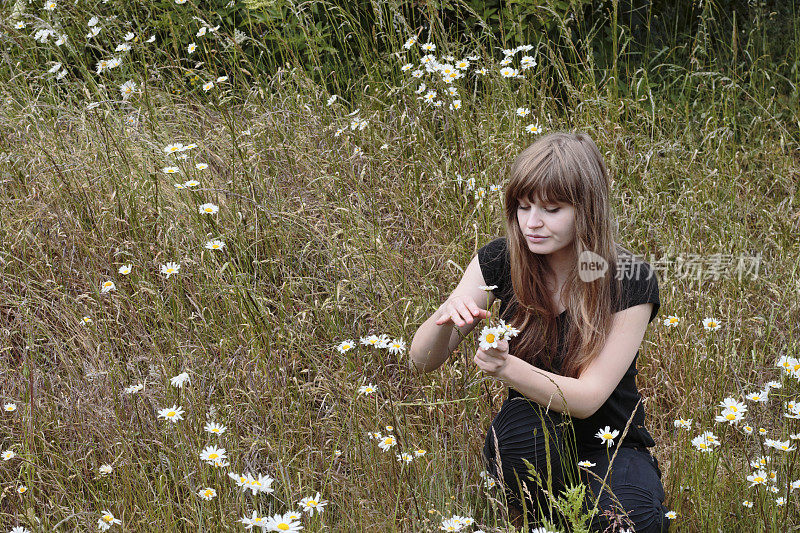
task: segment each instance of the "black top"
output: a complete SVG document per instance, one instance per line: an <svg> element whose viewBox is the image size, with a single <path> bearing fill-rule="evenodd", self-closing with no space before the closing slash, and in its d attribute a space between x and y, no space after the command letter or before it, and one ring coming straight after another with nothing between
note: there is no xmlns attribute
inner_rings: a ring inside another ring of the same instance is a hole
<svg viewBox="0 0 800 533"><path fill-rule="evenodd" d="M636 364L639 354L638 350L632 363L619 383L607 400L594 414L585 419L572 418L578 446L583 450L601 449L606 446L595 435L599 429L609 426L622 432L641 398L636 385L635 377L637 373ZM513 317L513 306L509 309L508 302L513 293L507 244L505 236L490 242L478 250L479 262L486 284L498 286L492 292L500 301L500 317L507 322ZM622 270L621 281L622 296L615 306L615 312L644 303L654 303L649 322L655 318L660 307L658 284L656 276L647 262L634 259ZM644 425L645 419L644 405L639 404L624 442L615 440L615 444L626 446L638 446L653 447L655 443ZM556 317L559 335L556 365L562 359L566 335L570 320L566 310ZM509 388L509 398L523 395L513 388ZM609 272L606 279L613 279ZM625 257L620 257L621 265ZM612 288L612 300L615 292Z"/></svg>

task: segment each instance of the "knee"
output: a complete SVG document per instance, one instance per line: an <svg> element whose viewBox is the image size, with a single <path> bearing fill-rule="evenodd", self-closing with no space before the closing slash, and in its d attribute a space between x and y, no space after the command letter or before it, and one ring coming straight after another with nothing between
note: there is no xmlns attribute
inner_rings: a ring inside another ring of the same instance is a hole
<svg viewBox="0 0 800 533"><path fill-rule="evenodd" d="M635 485L618 486L614 494L602 494L598 504L598 513L593 523L595 531L604 531L616 522L629 529L637 533L666 533L669 529L669 521L665 516L666 510L661 502L649 491Z"/></svg>

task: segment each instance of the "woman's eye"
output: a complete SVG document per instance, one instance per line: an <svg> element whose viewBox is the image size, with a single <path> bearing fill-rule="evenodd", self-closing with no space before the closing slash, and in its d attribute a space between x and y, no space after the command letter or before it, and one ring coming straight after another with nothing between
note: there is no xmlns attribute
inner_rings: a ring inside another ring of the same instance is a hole
<svg viewBox="0 0 800 533"><path fill-rule="evenodd" d="M519 205L518 208L520 210L524 210L522 211L529 209L529 206L527 206Z"/></svg>
<svg viewBox="0 0 800 533"><path fill-rule="evenodd" d="M559 211L561 209L557 207L554 208L546 209L545 210L549 213L555 213Z"/></svg>

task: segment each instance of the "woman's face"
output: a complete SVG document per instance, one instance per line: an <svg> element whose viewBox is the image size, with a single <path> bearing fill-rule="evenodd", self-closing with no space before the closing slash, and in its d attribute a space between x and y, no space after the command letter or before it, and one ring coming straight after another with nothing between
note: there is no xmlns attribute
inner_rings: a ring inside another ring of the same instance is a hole
<svg viewBox="0 0 800 533"><path fill-rule="evenodd" d="M520 199L517 211L517 218L520 230L529 248L533 253L542 254L550 254L563 250L568 250L575 238L575 208L569 204L554 202L542 203L538 201L534 202L529 199Z"/></svg>

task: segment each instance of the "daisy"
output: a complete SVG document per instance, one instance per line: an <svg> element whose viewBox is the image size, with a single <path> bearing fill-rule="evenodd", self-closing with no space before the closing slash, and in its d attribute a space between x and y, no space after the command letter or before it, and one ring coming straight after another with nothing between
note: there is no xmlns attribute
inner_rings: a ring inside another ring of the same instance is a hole
<svg viewBox="0 0 800 533"><path fill-rule="evenodd" d="M731 397L727 397L721 402L718 405L724 409L730 411L744 414L748 410L745 404L737 401Z"/></svg>
<svg viewBox="0 0 800 533"><path fill-rule="evenodd" d="M405 72L406 71L410 70L415 66L411 63L406 63L408 64L404 64L401 68L401 71Z"/></svg>
<svg viewBox="0 0 800 533"><path fill-rule="evenodd" d="M83 316L81 320L84 325L88 325L94 322L93 321L89 316Z"/></svg>
<svg viewBox="0 0 800 533"><path fill-rule="evenodd" d="M678 316L673 315L671 315L664 319L663 324L663 325L667 326L671 326L673 327L677 326L680 320Z"/></svg>
<svg viewBox="0 0 800 533"><path fill-rule="evenodd" d="M208 164L204 163L197 163L196 162L195 167L197 170L204 170L208 168Z"/></svg>
<svg viewBox="0 0 800 533"><path fill-rule="evenodd" d="M267 517L258 516L257 512L254 510L251 517L244 517L238 521L243 523L246 529L252 529L254 525L260 527L263 531L266 529Z"/></svg>
<svg viewBox="0 0 800 533"><path fill-rule="evenodd" d="M0 456L4 461L8 461L16 457L16 453L11 450L7 450L1 453Z"/></svg>
<svg viewBox="0 0 800 533"><path fill-rule="evenodd" d="M457 110L461 108L461 100L454 100L450 105L450 110Z"/></svg>
<svg viewBox="0 0 800 533"><path fill-rule="evenodd" d="M395 437L391 435L386 436L381 438L381 442L377 445L384 451L388 451L388 449L396 445L396 441Z"/></svg>
<svg viewBox="0 0 800 533"><path fill-rule="evenodd" d="M205 35L208 29L206 26L204 26L200 28L196 34L197 37L201 37Z"/></svg>
<svg viewBox="0 0 800 533"><path fill-rule="evenodd" d="M451 518L452 519L445 519L439 529L445 531L458 531L462 529L463 525L459 522L455 521Z"/></svg>
<svg viewBox="0 0 800 533"><path fill-rule="evenodd" d="M189 383L190 378L187 372L183 372L175 376L170 379L170 383L177 388L183 388L184 384Z"/></svg>
<svg viewBox="0 0 800 533"><path fill-rule="evenodd" d="M376 346L380 341L379 337L376 335L368 335L370 336L360 338L360 343L363 345L376 347Z"/></svg>
<svg viewBox="0 0 800 533"><path fill-rule="evenodd" d="M374 385L370 383L371 384L359 386L358 393L361 394L371 394L377 391L377 389Z"/></svg>
<svg viewBox="0 0 800 533"><path fill-rule="evenodd" d="M128 80L128 81L121 85L120 89L123 99L128 97L135 92L136 84L132 80Z"/></svg>
<svg viewBox="0 0 800 533"><path fill-rule="evenodd" d="M200 459L209 463L213 463L219 461L223 461L227 459L226 452L225 448L219 448L215 446L208 446L204 448L200 454Z"/></svg>
<svg viewBox="0 0 800 533"><path fill-rule="evenodd" d="M393 339L387 347L390 353L395 354L400 354L404 352L406 348L405 342L401 339Z"/></svg>
<svg viewBox="0 0 800 533"><path fill-rule="evenodd" d="M181 263L168 263L161 266L161 274L166 274L168 278L173 274L177 274L181 267Z"/></svg>
<svg viewBox="0 0 800 533"><path fill-rule="evenodd" d="M518 74L518 70L514 68L510 67L505 67L500 70L501 77L509 78L516 77Z"/></svg>
<svg viewBox="0 0 800 533"><path fill-rule="evenodd" d="M500 65L503 66L505 66L510 64L513 62L513 58L508 56L506 57L504 57L503 60L500 61Z"/></svg>
<svg viewBox="0 0 800 533"><path fill-rule="evenodd" d="M194 43L190 43L187 48L187 52L190 54L194 52L196 49L196 44Z"/></svg>
<svg viewBox="0 0 800 533"><path fill-rule="evenodd" d="M216 490L212 488L208 487L204 488L206 489L201 489L197 494L199 495L198 496L207 501L213 499L217 494Z"/></svg>
<svg viewBox="0 0 800 533"><path fill-rule="evenodd" d="M496 285L480 285L478 288L487 292L492 291L498 288L498 286Z"/></svg>
<svg viewBox="0 0 800 533"><path fill-rule="evenodd" d="M542 131L541 127L537 124L528 124L525 129L529 133L534 134L538 134L542 133Z"/></svg>
<svg viewBox="0 0 800 533"><path fill-rule="evenodd" d="M746 507L751 508L753 507L753 502L746 500L745 499L742 503L742 505Z"/></svg>
<svg viewBox="0 0 800 533"><path fill-rule="evenodd" d="M520 332L519 330L511 325L506 323L501 319L498 327L503 330L504 338L513 338L517 336Z"/></svg>
<svg viewBox="0 0 800 533"><path fill-rule="evenodd" d="M779 508L780 507L786 504L784 503L786 502L784 497L780 497L776 499L776 504Z"/></svg>
<svg viewBox="0 0 800 533"><path fill-rule="evenodd" d="M767 481L767 473L763 470L758 470L752 474L747 476L747 481L751 483L750 487L758 485L765 485Z"/></svg>
<svg viewBox="0 0 800 533"><path fill-rule="evenodd" d="M315 512L320 515L323 511L323 507L328 503L326 500L322 500L319 492L318 491L314 497L305 497L299 501L302 511L307 512L311 516L313 516Z"/></svg>
<svg viewBox="0 0 800 533"><path fill-rule="evenodd" d="M212 203L204 203L199 208L199 214L210 214L212 215L218 213L219 207Z"/></svg>
<svg viewBox="0 0 800 533"><path fill-rule="evenodd" d="M119 268L118 272L123 275L129 275L132 269L132 264L127 264L129 265L123 265Z"/></svg>
<svg viewBox="0 0 800 533"><path fill-rule="evenodd" d="M774 388L778 389L782 387L782 384L778 381L770 381L765 384L765 390L768 389Z"/></svg>
<svg viewBox="0 0 800 533"><path fill-rule="evenodd" d="M151 43L155 41L156 36L154 35L153 35L145 41L148 43Z"/></svg>
<svg viewBox="0 0 800 533"><path fill-rule="evenodd" d="M537 64L536 60L533 57L529 56L523 56L520 61L521 68L524 70L531 68L536 66Z"/></svg>
<svg viewBox="0 0 800 533"><path fill-rule="evenodd" d="M402 462L409 463L413 460L414 456L408 452L404 452L400 454L396 454L397 460Z"/></svg>
<svg viewBox="0 0 800 533"><path fill-rule="evenodd" d="M27 492L28 489L27 488L25 485L21 485L17 487L16 491L21 495Z"/></svg>
<svg viewBox="0 0 800 533"><path fill-rule="evenodd" d="M21 526L16 526L9 531L9 533L32 533L27 529Z"/></svg>
<svg viewBox="0 0 800 533"><path fill-rule="evenodd" d="M124 391L127 394L132 394L136 393L140 391L144 388L144 384L139 383L138 384L132 385L125 388Z"/></svg>
<svg viewBox="0 0 800 533"><path fill-rule="evenodd" d="M720 329L721 326L719 321L715 318L705 318L702 322L704 329L714 331Z"/></svg>
<svg viewBox="0 0 800 533"><path fill-rule="evenodd" d="M727 422L733 425L737 423L742 419L744 415L742 411L736 411L728 409L724 409L721 414L716 416L715 419L718 422Z"/></svg>
<svg viewBox="0 0 800 533"><path fill-rule="evenodd" d="M214 86L214 83L210 81L202 85L202 89L206 92L210 91Z"/></svg>
<svg viewBox="0 0 800 533"><path fill-rule="evenodd" d="M159 410L158 414L158 418L164 418L165 420L169 420L176 424L178 420L183 420L182 416L184 412L182 408L174 404L171 408L166 408Z"/></svg>
<svg viewBox="0 0 800 533"><path fill-rule="evenodd" d="M756 402L764 403L768 401L768 394L770 389L768 388L763 391L753 392L744 397L748 400Z"/></svg>
<svg viewBox="0 0 800 533"><path fill-rule="evenodd" d="M110 475L113 471L113 467L108 464L104 464L99 467L99 473L103 476Z"/></svg>
<svg viewBox="0 0 800 533"><path fill-rule="evenodd" d="M183 183L184 187L191 188L196 187L200 185L200 182L196 180L189 180Z"/></svg>
<svg viewBox="0 0 800 533"><path fill-rule="evenodd" d="M181 170L177 167L172 166L168 167L163 167L162 171L167 174L172 174L179 173Z"/></svg>
<svg viewBox="0 0 800 533"><path fill-rule="evenodd" d="M417 38L415 36L411 36L403 45L405 49L409 49L417 42Z"/></svg>
<svg viewBox="0 0 800 533"><path fill-rule="evenodd" d="M498 342L501 338L501 333L498 329L493 327L485 326L482 330L480 336L479 335L480 347L481 349L486 350L491 347L492 348L498 348Z"/></svg>
<svg viewBox="0 0 800 533"><path fill-rule="evenodd" d="M669 512L665 513L665 517L671 520L672 520L677 518L677 513L674 511L667 511Z"/></svg>
<svg viewBox="0 0 800 533"><path fill-rule="evenodd" d="M677 428L688 429L686 430L691 429L692 419L684 419L680 418L682 419L676 419L674 422L674 426Z"/></svg>
<svg viewBox="0 0 800 533"><path fill-rule="evenodd" d="M176 189L181 190L186 188L184 184L176 183L175 182L174 186Z"/></svg>
<svg viewBox="0 0 800 533"><path fill-rule="evenodd" d="M182 151L184 149L184 145L181 143L171 143L164 147L163 151L165 152L163 153L173 153Z"/></svg>
<svg viewBox="0 0 800 533"><path fill-rule="evenodd" d="M425 455L427 453L425 449L417 448L419 449L415 449L413 452L414 457L421 457Z"/></svg>
<svg viewBox="0 0 800 533"><path fill-rule="evenodd" d="M498 184L491 184L489 188L490 191L493 192L499 192L502 190L502 186Z"/></svg>
<svg viewBox="0 0 800 533"><path fill-rule="evenodd" d="M590 468L596 466L596 465L597 464L587 460L583 460L577 463L577 465L586 468Z"/></svg>
<svg viewBox="0 0 800 533"><path fill-rule="evenodd" d="M267 518L262 528L274 531L296 532L302 530L303 526L286 515L276 514L271 517Z"/></svg>
<svg viewBox="0 0 800 533"><path fill-rule="evenodd" d="M267 475L260 474L256 477L249 473L245 473L246 479L245 490L250 489L253 495L260 493L271 493L275 490L270 486L274 481L274 479Z"/></svg>
<svg viewBox="0 0 800 533"><path fill-rule="evenodd" d="M221 434L225 432L227 428L223 425L213 422L207 422L204 429L208 432L214 434Z"/></svg>
<svg viewBox="0 0 800 533"><path fill-rule="evenodd" d="M355 347L355 343L350 339L347 340L343 341L335 348L342 354L343 354Z"/></svg>
<svg viewBox="0 0 800 533"><path fill-rule="evenodd" d="M516 114L521 117L525 117L530 114L530 109L525 107L518 107L516 110Z"/></svg>
<svg viewBox="0 0 800 533"><path fill-rule="evenodd" d="M228 76L219 76L216 80L217 83L222 83L228 80L229 79Z"/></svg>
<svg viewBox="0 0 800 533"><path fill-rule="evenodd" d="M6 412L12 412L17 410L17 405L14 403L11 402L4 404L3 409Z"/></svg>
<svg viewBox="0 0 800 533"><path fill-rule="evenodd" d="M598 431L595 436L598 438L609 447L614 445L613 441L619 434L619 430L616 429L612 431L610 427L606 425L606 427Z"/></svg>
<svg viewBox="0 0 800 533"><path fill-rule="evenodd" d="M421 47L424 51L429 52L435 51L436 47L436 45L432 43L429 42L424 44Z"/></svg>
<svg viewBox="0 0 800 533"><path fill-rule="evenodd" d="M225 243L219 240L211 240L213 241L209 241L205 244L205 248L206 248L210 250L221 250L225 245Z"/></svg>
<svg viewBox="0 0 800 533"><path fill-rule="evenodd" d="M101 531L105 531L111 528L112 525L117 524L121 524L121 520L115 518L113 514L109 511L103 511L102 515L98 520L98 527Z"/></svg>
<svg viewBox="0 0 800 533"><path fill-rule="evenodd" d="M424 74L422 70L418 69L416 69L411 72L411 76L415 78L421 78L423 75Z"/></svg>
<svg viewBox="0 0 800 533"><path fill-rule="evenodd" d="M101 293L107 293L116 290L116 287L113 281L109 280L103 283L101 287Z"/></svg>
<svg viewBox="0 0 800 533"><path fill-rule="evenodd" d="M330 106L335 102L338 97L337 95L332 95L327 101L327 105Z"/></svg>

